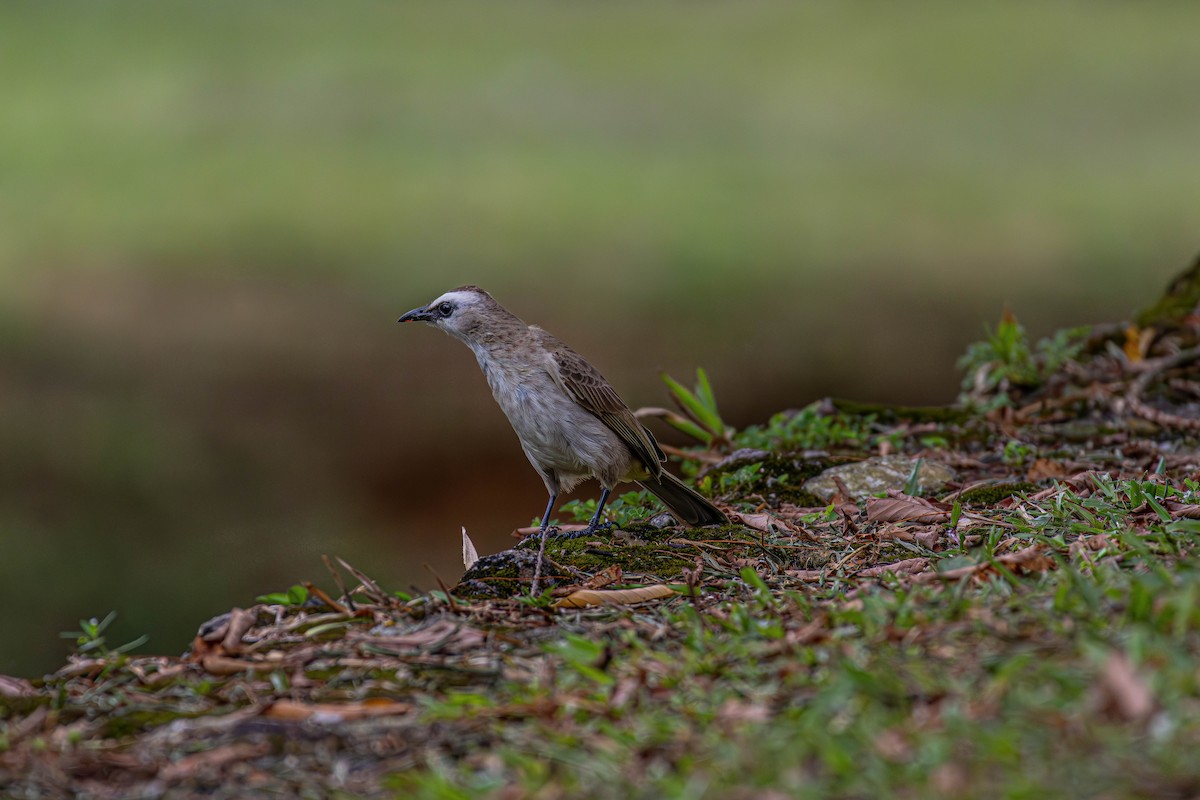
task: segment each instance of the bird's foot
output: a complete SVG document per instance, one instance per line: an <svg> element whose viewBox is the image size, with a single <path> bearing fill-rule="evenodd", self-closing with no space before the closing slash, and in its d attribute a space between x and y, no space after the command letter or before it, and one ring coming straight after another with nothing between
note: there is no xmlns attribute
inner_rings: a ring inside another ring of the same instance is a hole
<svg viewBox="0 0 1200 800"><path fill-rule="evenodd" d="M601 524L589 525L583 529L577 530L562 531L555 529L555 533L551 534L551 538L562 540L567 540L591 536L612 530L615 526L613 522L606 522Z"/></svg>

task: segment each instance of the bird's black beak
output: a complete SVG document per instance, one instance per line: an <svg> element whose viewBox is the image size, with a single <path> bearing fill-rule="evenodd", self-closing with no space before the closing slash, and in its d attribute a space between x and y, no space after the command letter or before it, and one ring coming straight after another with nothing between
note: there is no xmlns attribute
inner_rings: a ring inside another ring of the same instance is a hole
<svg viewBox="0 0 1200 800"><path fill-rule="evenodd" d="M433 320L436 316L426 307L421 307L412 310L399 317L398 322L429 321Z"/></svg>

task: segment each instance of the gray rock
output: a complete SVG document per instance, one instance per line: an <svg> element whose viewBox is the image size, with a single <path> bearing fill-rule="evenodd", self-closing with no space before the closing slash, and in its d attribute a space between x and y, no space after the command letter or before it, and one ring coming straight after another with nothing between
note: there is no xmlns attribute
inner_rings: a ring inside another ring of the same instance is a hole
<svg viewBox="0 0 1200 800"><path fill-rule="evenodd" d="M839 477L854 499L883 494L889 489L903 490L917 459L899 454L872 458L862 461L833 467L807 481L802 488L827 501L832 499L837 490L833 477ZM919 494L936 493L956 477L956 473L946 464L925 459L918 473Z"/></svg>

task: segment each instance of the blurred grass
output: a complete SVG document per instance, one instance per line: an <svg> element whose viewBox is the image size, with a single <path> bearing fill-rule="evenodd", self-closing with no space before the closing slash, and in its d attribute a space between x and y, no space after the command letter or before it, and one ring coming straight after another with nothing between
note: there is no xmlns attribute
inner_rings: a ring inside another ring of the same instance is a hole
<svg viewBox="0 0 1200 800"><path fill-rule="evenodd" d="M0 67L6 75L6 123L0 133L3 191L0 279L10 286L35 266L336 273L392 291L418 283L418 295L439 288L442 269L525 283L551 265L579 270L563 281L592 289L636 280L643 298L661 298L680 282L701 293L783 276L791 288L842 264L934 267L950 283L987 281L978 269L1037 270L1065 262L1076 278L1117 273L1148 254L1173 267L1193 246L1200 164L1193 156L1200 129L1194 37L1200 14L1195 5L995 4L611 4L562 7L546 3L350 4L167 3L103 5L8 4L0 17Z"/></svg>
<svg viewBox="0 0 1200 800"><path fill-rule="evenodd" d="M456 540L437 545L428 530L469 526L479 542L501 547L506 530L540 511L540 483L525 467L466 354L411 331L399 345L389 325L397 314L457 283L480 282L529 320L543 323L597 362L634 405L661 400L654 370L709 367L731 423L744 424L827 392L918 403L954 396L953 359L1008 300L1036 337L1052 327L1116 317L1150 301L1193 254L1200 208L1198 5L1179 4L736 3L231 3L212 3L0 4L0 453L0 536L10 557L0 564L0 602L42 594L46 603L6 625L1 671L32 671L57 659L57 630L116 607L132 630L183 644L204 612L310 577L320 551L373 560L385 582L425 581L424 556L446 575L456 569Z"/></svg>

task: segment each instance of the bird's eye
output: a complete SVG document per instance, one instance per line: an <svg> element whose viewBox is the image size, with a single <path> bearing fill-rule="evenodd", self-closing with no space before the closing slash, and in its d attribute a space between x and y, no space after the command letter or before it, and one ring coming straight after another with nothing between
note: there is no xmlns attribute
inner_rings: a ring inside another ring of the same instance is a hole
<svg viewBox="0 0 1200 800"><path fill-rule="evenodd" d="M453 310L452 304L448 302L442 302L438 307L438 311L442 317L446 317L450 316Z"/></svg>

